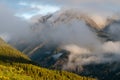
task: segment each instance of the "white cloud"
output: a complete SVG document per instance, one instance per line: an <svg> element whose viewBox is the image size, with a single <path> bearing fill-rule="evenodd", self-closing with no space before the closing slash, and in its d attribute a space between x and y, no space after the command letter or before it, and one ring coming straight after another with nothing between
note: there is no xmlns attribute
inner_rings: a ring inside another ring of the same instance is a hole
<svg viewBox="0 0 120 80"><path fill-rule="evenodd" d="M28 32L28 26L29 24L27 22L23 21L19 18L14 16L15 12L10 8L8 8L8 6L0 4L0 36L6 40L8 40L12 37L13 38L17 36L21 36L22 35L23 37L23 34L27 34Z"/></svg>
<svg viewBox="0 0 120 80"><path fill-rule="evenodd" d="M26 6L32 9L31 11L34 10L36 10L35 15L40 14L46 14L52 12L50 13L57 11L55 10L60 10L58 9L62 7L65 8L78 8L82 10L84 10L88 12L99 13L109 14L113 13L120 12L120 7L119 9L120 5L120 1L118 0L36 0L32 1L34 0L28 0L30 1L19 2L19 5L24 6ZM30 15L29 13L28 15Z"/></svg>
<svg viewBox="0 0 120 80"><path fill-rule="evenodd" d="M8 33L2 33L1 35L0 33L0 39L1 37L4 41L8 42L10 39L10 37Z"/></svg>
<svg viewBox="0 0 120 80"><path fill-rule="evenodd" d="M19 2L18 5L24 6L28 6L28 3L24 2Z"/></svg>
<svg viewBox="0 0 120 80"><path fill-rule="evenodd" d="M21 17L26 19L30 19L32 16L37 15L45 15L49 13L53 13L60 9L59 7L51 5L45 5L33 3L21 2L19 2L19 5L27 7L23 9L19 12L15 14L17 15L15 16Z"/></svg>
<svg viewBox="0 0 120 80"><path fill-rule="evenodd" d="M108 14L109 13L113 13L120 12L120 1L118 0L14 0L12 3L12 7L14 4L15 6L13 7L18 7L19 5L19 9L17 11L17 15L22 15L23 18L25 15L25 18L29 19L30 15L33 16L31 15L45 14L55 12L56 10L60 10L58 9L62 7L65 8L78 8L82 10L87 10L85 11L96 13L94 12L100 13L104 13ZM9 3L7 4L11 4L11 3L8 2L10 1L5 1ZM5 2L3 0L1 1ZM34 13L31 13L32 12Z"/></svg>

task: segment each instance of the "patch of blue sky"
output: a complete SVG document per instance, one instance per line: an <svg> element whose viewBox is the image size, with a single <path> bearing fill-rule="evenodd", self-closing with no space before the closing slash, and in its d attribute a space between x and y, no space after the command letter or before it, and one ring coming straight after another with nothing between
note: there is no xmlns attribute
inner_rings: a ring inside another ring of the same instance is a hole
<svg viewBox="0 0 120 80"><path fill-rule="evenodd" d="M14 15L18 17L26 19L30 19L32 16L39 15L45 15L49 13L53 13L60 9L59 7L52 5L50 5L46 4L46 5L39 2L37 3L33 1L32 2L29 0L1 0L0 2L4 3L10 7L15 10L15 14Z"/></svg>
<svg viewBox="0 0 120 80"><path fill-rule="evenodd" d="M32 3L20 2L19 5L24 6L24 8L21 12L17 13L16 12L16 16L27 19L29 19L33 16L38 15L45 15L51 13L53 13L59 10L60 8L56 6L49 5L45 5ZM26 8L25 9L25 7L26 7Z"/></svg>

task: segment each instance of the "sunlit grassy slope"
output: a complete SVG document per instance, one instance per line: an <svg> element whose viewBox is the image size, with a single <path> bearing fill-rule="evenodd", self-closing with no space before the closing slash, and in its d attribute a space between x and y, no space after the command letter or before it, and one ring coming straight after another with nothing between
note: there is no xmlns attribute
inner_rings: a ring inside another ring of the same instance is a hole
<svg viewBox="0 0 120 80"><path fill-rule="evenodd" d="M6 43L1 39L0 40L0 80L94 80L96 79L85 77L79 76L75 74L69 72L63 71L50 70L43 68L40 67L36 65L25 55L19 51L15 49Z"/></svg>

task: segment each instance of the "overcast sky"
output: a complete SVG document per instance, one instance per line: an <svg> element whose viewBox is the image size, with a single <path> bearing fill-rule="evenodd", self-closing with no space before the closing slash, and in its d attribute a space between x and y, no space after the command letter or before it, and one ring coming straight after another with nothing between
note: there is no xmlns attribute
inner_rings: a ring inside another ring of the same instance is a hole
<svg viewBox="0 0 120 80"><path fill-rule="evenodd" d="M105 12L110 13L114 12L118 13L116 12L120 12L120 0L0 0L0 3L5 5L10 8L12 8L15 12L15 14L13 15L20 17L25 18L23 19L28 19L35 15L41 14L42 15L46 15L46 14L55 12L61 8L65 7L70 8L79 8L85 10L91 11L102 12L100 13Z"/></svg>
<svg viewBox="0 0 120 80"><path fill-rule="evenodd" d="M92 14L97 13L102 14L104 13L108 15L109 14L114 13L118 13L119 15L120 11L120 0L0 0L0 36L2 33L2 36L6 35L6 34L14 32L21 33L21 31L24 32L28 32L25 30L27 30L26 26L30 26L25 22L28 20L32 17L36 15L45 15L49 13L53 13L61 9L68 8L77 8L83 10L88 11L88 13L94 13Z"/></svg>

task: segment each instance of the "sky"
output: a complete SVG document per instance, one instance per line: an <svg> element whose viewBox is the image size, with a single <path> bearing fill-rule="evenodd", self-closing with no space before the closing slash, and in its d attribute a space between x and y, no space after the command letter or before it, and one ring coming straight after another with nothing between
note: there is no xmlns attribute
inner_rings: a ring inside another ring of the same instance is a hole
<svg viewBox="0 0 120 80"><path fill-rule="evenodd" d="M16 12L15 13L14 15L18 17L20 17L24 19L29 19L33 16L38 15L45 15L49 13L53 13L61 9L62 8L66 8L64 7L70 8L74 8L72 7L79 8L85 10L91 11L95 11L99 13L100 12L110 12L108 13L113 12L120 12L120 1L118 0L0 0L0 3L3 4L12 9Z"/></svg>
<svg viewBox="0 0 120 80"><path fill-rule="evenodd" d="M36 0L0 0L0 3L7 6L8 7L15 11L15 14L14 15L18 17L20 17L24 19L29 19L33 16L38 15L44 15L55 12L61 8L55 5L44 4Z"/></svg>
<svg viewBox="0 0 120 80"><path fill-rule="evenodd" d="M27 22L26 24L26 21L30 21L28 20L33 19L32 17L39 15L44 15L48 14L53 13L60 10L65 9L75 8L86 11L90 14L90 13L95 14L93 13L101 14L105 14L107 15L115 13L119 14L120 12L120 0L0 0L0 33L2 37L10 32L15 32L20 33L21 31L26 32L27 28L25 30L25 26L29 26ZM6 36L5 37L6 39Z"/></svg>

